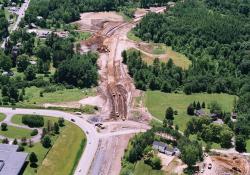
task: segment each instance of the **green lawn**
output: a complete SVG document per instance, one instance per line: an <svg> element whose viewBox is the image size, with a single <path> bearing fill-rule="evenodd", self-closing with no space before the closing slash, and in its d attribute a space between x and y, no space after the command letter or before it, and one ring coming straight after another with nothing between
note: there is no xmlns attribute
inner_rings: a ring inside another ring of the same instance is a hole
<svg viewBox="0 0 250 175"><path fill-rule="evenodd" d="M9 129L6 131L4 131L0 130L0 135L10 138L15 138L19 139L23 137L30 138L31 130L22 128L20 128L12 126L8 126L7 128Z"/></svg>
<svg viewBox="0 0 250 175"><path fill-rule="evenodd" d="M186 127L186 123L193 117L187 115L186 112L187 106L194 101L200 101L202 104L203 100L206 104L206 105L213 101L217 101L226 112L231 112L233 107L233 104L235 96L226 94L212 94L200 93L189 95L181 94L169 93L165 93L158 91L147 91L144 98L144 102L150 113L157 118L161 120L163 120L164 119L165 111L168 107L172 107L173 109L178 111L178 115L176 115L174 120L174 124L178 124L179 127L181 131L184 131Z"/></svg>
<svg viewBox="0 0 250 175"><path fill-rule="evenodd" d="M140 162L137 162L135 167L134 174L135 175L164 175L164 172L160 170L153 170L150 166L146 164L142 161L138 161Z"/></svg>
<svg viewBox="0 0 250 175"><path fill-rule="evenodd" d="M28 165L24 171L24 175L36 175L34 174L42 175L47 174L60 175L67 175L72 174L73 171L78 162L79 154L84 150L82 150L85 145L86 141L86 137L79 127L67 121L66 120L64 128L60 128L60 134L50 137L52 138L53 146L50 150L43 147L40 143L36 143L32 148L25 146L25 152L35 152L38 157L39 162L38 163L39 167L36 169L32 168ZM49 117L45 117L46 120L57 121L58 118ZM83 147L80 146L83 142Z"/></svg>
<svg viewBox="0 0 250 175"><path fill-rule="evenodd" d="M33 87L29 87L31 88L26 88L25 99L27 99L23 102L18 102L17 105L24 106L41 105L45 103L67 102L72 101L78 101L83 98L94 95L95 93L96 92L92 89L80 89L74 88L76 89L70 89L58 90L55 92L47 93L43 93L43 97L40 97L40 93L42 90L41 88Z"/></svg>
<svg viewBox="0 0 250 175"><path fill-rule="evenodd" d="M6 118L5 114L1 113L0 114L0 122L1 122Z"/></svg>

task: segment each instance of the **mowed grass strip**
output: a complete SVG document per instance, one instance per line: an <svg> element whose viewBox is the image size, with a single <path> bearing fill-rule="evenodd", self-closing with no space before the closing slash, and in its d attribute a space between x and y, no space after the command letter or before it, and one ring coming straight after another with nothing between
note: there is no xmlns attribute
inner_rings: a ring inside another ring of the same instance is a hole
<svg viewBox="0 0 250 175"><path fill-rule="evenodd" d="M200 103L205 102L206 106L213 101L217 101L221 106L223 110L227 112L231 112L233 107L234 99L236 96L225 94L212 94L200 93L189 95L181 94L169 93L165 93L158 91L146 91L145 93L144 102L150 113L155 117L161 120L163 120L165 115L165 111L168 107L172 107L173 109L178 111L178 115L175 115L174 124L178 125L181 131L184 131L186 127L186 123L192 118L191 116L187 115L186 110L187 110L187 106L194 101L200 101Z"/></svg>
<svg viewBox="0 0 250 175"><path fill-rule="evenodd" d="M29 138L31 138L30 133L31 135L32 130L21 128L16 127L8 125L7 129L8 127L8 129L9 130L5 131L0 130L0 135L10 138L15 138L19 139L24 137Z"/></svg>
<svg viewBox="0 0 250 175"><path fill-rule="evenodd" d="M0 113L0 122L2 122L6 117L6 115L2 113Z"/></svg>
<svg viewBox="0 0 250 175"><path fill-rule="evenodd" d="M146 164L142 161L138 161L140 162L137 162L135 166L134 175L164 175L164 172L160 170L153 170L150 166Z"/></svg>
<svg viewBox="0 0 250 175"><path fill-rule="evenodd" d="M82 140L84 140L84 146L86 142L86 138L84 134L80 128L73 124L67 122L66 126L60 134L57 140L49 152L49 153L43 161L41 167L38 168L38 170L37 174L40 175L50 174L51 175L68 175L72 172L72 168L74 168L76 163L75 160L77 160L79 151Z"/></svg>

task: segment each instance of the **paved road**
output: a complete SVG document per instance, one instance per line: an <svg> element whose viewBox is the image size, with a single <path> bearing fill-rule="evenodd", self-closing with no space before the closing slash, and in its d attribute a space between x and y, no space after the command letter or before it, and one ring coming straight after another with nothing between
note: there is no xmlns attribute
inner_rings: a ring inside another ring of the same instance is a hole
<svg viewBox="0 0 250 175"><path fill-rule="evenodd" d="M28 8L30 1L31 0L25 0L25 1L20 8L18 12L18 16L16 21L13 26L14 27L10 29L10 33L11 33L17 29L20 23L22 18L25 16L25 12ZM1 46L1 48L5 48L5 44L8 39L10 37L7 37L7 39L5 39Z"/></svg>
<svg viewBox="0 0 250 175"><path fill-rule="evenodd" d="M11 108L0 107L0 112L5 114L8 116L12 116L16 114L33 114L49 116L58 117L62 117L66 120L72 122L71 119L75 120L74 124L81 128L84 133L86 133L87 139L87 143L84 151L79 162L75 172L74 174L77 175L84 175L88 174L89 168L90 168L96 152L97 150L100 138L105 138L120 135L135 133L142 132L146 130L144 129L132 129L114 132L108 133L98 133L93 125L89 124L86 119L88 117L79 118L79 116L64 112L55 110L30 109L24 109L18 108L14 110ZM10 120L11 119L7 118L6 121Z"/></svg>

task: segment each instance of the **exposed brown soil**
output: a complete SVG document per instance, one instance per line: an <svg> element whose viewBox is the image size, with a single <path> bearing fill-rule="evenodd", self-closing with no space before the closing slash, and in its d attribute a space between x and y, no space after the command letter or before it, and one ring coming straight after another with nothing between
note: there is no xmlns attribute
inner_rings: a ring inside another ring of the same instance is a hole
<svg viewBox="0 0 250 175"><path fill-rule="evenodd" d="M249 175L250 173L249 161L245 158L243 156L235 155L220 155L218 156L213 156L211 157L212 161L215 161L217 166L221 168L224 172L228 172L235 173L243 175Z"/></svg>

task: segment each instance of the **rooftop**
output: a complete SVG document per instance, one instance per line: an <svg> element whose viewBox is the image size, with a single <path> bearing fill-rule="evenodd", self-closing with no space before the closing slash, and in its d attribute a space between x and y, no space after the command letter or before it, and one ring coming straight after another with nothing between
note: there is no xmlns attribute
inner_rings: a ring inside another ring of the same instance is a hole
<svg viewBox="0 0 250 175"><path fill-rule="evenodd" d="M153 145L155 145L163 147L167 147L167 144L166 144L162 142L155 141L154 140Z"/></svg>
<svg viewBox="0 0 250 175"><path fill-rule="evenodd" d="M0 175L18 175L24 164L28 155L28 153L21 152L17 152L18 147L17 145L1 144L0 145Z"/></svg>

